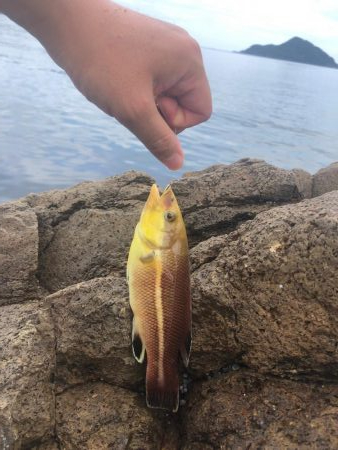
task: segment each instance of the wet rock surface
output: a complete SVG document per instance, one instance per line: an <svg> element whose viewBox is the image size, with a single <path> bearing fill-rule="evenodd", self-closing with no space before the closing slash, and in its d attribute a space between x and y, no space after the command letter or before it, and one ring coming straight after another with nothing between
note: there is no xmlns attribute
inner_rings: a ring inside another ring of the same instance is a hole
<svg viewBox="0 0 338 450"><path fill-rule="evenodd" d="M144 368L134 361L131 350L131 318L125 274L126 257L135 226L153 180L145 174L133 172L99 182L83 183L70 189L29 196L22 201L0 205L0 362L0 448L45 450L68 449L216 449L264 448L272 449L337 449L338 323L338 190L321 195L336 185L335 167L329 167L330 185L320 186L321 171L313 176L299 169L290 171L279 169L258 160L242 160L228 166L215 166L199 173L192 173L172 184L186 221L191 250L193 310L193 349L189 371L185 374L181 407L177 415L146 409L144 392Z"/></svg>

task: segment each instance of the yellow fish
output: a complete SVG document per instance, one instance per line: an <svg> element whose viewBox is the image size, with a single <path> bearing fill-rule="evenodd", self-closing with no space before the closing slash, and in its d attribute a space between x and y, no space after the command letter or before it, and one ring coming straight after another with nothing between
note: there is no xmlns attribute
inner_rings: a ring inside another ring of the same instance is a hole
<svg viewBox="0 0 338 450"><path fill-rule="evenodd" d="M133 320L132 345L134 357L142 364L146 354L147 363L146 378L146 399L148 407L168 409L176 412L179 404L179 378L178 367L180 355L185 366L188 365L191 343L191 306L189 261L187 236L181 212L174 194L169 185L160 197L157 185L153 184L135 231L129 254L127 269L127 277L129 286L130 304L134 315Z"/></svg>

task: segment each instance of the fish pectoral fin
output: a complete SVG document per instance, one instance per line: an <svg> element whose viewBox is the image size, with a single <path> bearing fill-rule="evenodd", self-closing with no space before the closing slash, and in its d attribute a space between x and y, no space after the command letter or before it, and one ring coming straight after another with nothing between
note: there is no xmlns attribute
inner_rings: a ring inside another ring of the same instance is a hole
<svg viewBox="0 0 338 450"><path fill-rule="evenodd" d="M153 260L155 256L155 252L153 251L150 252L142 255L140 257L141 262L145 263L149 263L149 262L153 261Z"/></svg>
<svg viewBox="0 0 338 450"><path fill-rule="evenodd" d="M133 321L132 342L132 346L133 354L135 358L139 363L143 363L145 354L145 348L141 338L135 327L135 320Z"/></svg>
<svg viewBox="0 0 338 450"><path fill-rule="evenodd" d="M180 349L180 353L183 363L185 367L188 367L190 354L191 348L191 344L192 340L191 336L191 332L190 330L183 344Z"/></svg>

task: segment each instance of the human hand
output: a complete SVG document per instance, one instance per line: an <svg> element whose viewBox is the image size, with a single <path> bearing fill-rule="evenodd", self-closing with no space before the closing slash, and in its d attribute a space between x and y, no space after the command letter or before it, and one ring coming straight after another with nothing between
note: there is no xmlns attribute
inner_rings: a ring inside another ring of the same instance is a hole
<svg viewBox="0 0 338 450"><path fill-rule="evenodd" d="M92 102L105 112L114 117L136 135L152 153L170 169L179 169L183 162L183 153L178 139L175 133L202 122L210 117L212 108L210 91L203 64L199 46L185 31L180 28L135 12L107 0L58 0L28 0L31 9L40 2L39 20L32 19L25 27L40 40L52 57L68 74L77 88Z"/></svg>

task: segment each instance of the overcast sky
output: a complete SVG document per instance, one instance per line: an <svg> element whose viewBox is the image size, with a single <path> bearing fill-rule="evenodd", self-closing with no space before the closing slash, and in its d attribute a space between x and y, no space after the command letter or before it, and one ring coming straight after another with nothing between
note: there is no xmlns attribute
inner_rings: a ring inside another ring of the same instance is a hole
<svg viewBox="0 0 338 450"><path fill-rule="evenodd" d="M270 43L279 44L294 36L298 36L308 40L320 47L338 61L338 0L283 0L279 1L267 0L157 0L123 0L119 3L149 15L174 23L183 27L198 40L201 46L230 50L241 50L248 47L254 43L266 44Z"/></svg>

